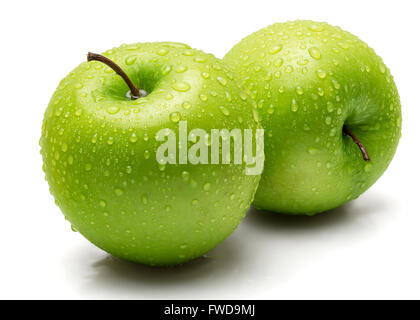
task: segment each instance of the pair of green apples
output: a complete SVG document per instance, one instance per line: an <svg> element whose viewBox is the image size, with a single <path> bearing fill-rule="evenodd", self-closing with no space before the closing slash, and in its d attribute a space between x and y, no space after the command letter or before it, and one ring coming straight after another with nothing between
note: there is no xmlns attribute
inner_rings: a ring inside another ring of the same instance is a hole
<svg viewBox="0 0 420 320"><path fill-rule="evenodd" d="M62 80L52 98L45 114L40 142L46 176L56 202L75 229L100 248L120 258L151 265L170 265L179 264L200 256L219 244L233 232L241 221L251 203L257 208L282 213L311 215L337 207L357 197L374 183L387 168L396 150L401 130L401 110L398 92L389 70L371 48L352 34L327 24L308 21L296 21L271 25L243 39L221 60L181 43L166 42L125 45L105 52L104 56L89 54L89 61L81 64ZM160 143L155 136L164 128L177 132L182 121L186 121L189 129L199 128L209 132L214 128L264 130L265 163L263 174L245 175L246 164L161 164L155 156Z"/></svg>

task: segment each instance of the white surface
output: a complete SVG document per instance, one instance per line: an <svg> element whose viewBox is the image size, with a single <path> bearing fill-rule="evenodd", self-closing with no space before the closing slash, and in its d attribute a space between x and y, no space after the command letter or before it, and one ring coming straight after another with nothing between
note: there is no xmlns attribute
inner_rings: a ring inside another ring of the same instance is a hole
<svg viewBox="0 0 420 320"><path fill-rule="evenodd" d="M419 120L419 85L420 59L418 1L215 1L147 1L146 5L138 1L73 1L65 3L57 1L2 1L0 5L1 110L0 123L1 150L0 163L0 298L143 298L148 299L193 298L205 299L220 298L420 298L420 267L419 152L420 139ZM382 178L359 199L331 212L312 218L250 213L239 228L227 241L203 258L181 267L166 269L153 269L116 260L93 246L79 234L71 232L48 190L41 167L38 142L43 114L48 102L60 79L81 62L89 50L100 52L122 43L171 40L185 42L221 57L241 38L269 24L299 18L327 21L354 33L374 48L391 69L400 92L403 109L403 137L393 162Z"/></svg>

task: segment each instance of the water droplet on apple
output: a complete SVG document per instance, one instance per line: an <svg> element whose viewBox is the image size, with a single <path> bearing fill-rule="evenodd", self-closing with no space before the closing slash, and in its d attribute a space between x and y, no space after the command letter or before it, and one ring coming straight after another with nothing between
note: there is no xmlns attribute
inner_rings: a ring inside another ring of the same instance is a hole
<svg viewBox="0 0 420 320"><path fill-rule="evenodd" d="M163 56L167 54L169 52L168 49L164 48L159 50L158 50L157 54L161 56Z"/></svg>
<svg viewBox="0 0 420 320"><path fill-rule="evenodd" d="M274 63L274 66L278 68L282 66L284 62L283 58L279 58L281 59L277 59Z"/></svg>
<svg viewBox="0 0 420 320"><path fill-rule="evenodd" d="M339 88L340 90L340 85L338 81L334 79L332 79L332 81L334 88L338 90Z"/></svg>
<svg viewBox="0 0 420 320"><path fill-rule="evenodd" d="M379 69L382 74L384 74L386 72L386 68L384 64L381 63L379 66Z"/></svg>
<svg viewBox="0 0 420 320"><path fill-rule="evenodd" d="M308 153L312 155L314 155L318 153L319 151L318 149L311 147L308 149Z"/></svg>
<svg viewBox="0 0 420 320"><path fill-rule="evenodd" d="M294 71L293 66L289 65L287 65L285 69L285 72L288 73L292 73Z"/></svg>
<svg viewBox="0 0 420 320"><path fill-rule="evenodd" d="M86 171L90 171L92 168L92 164L89 163L85 165L85 169Z"/></svg>
<svg viewBox="0 0 420 320"><path fill-rule="evenodd" d="M205 191L209 191L211 188L211 183L208 182L203 185L203 190Z"/></svg>
<svg viewBox="0 0 420 320"><path fill-rule="evenodd" d="M119 188L115 188L114 191L114 192L117 196L121 196L124 192L123 190Z"/></svg>
<svg viewBox="0 0 420 320"><path fill-rule="evenodd" d="M172 66L168 65L164 66L163 66L161 70L162 75L166 75L170 73L172 69Z"/></svg>
<svg viewBox="0 0 420 320"><path fill-rule="evenodd" d="M332 102L328 101L327 104L327 111L331 113L332 112L334 111L334 104Z"/></svg>
<svg viewBox="0 0 420 320"><path fill-rule="evenodd" d="M183 52L182 54L186 56L193 56L195 54L194 50L190 49L188 49L184 51Z"/></svg>
<svg viewBox="0 0 420 320"><path fill-rule="evenodd" d="M366 163L364 167L364 171L366 172L370 172L372 168L372 164L370 163Z"/></svg>
<svg viewBox="0 0 420 320"><path fill-rule="evenodd" d="M190 173L187 171L183 171L181 175L183 180L186 181L188 181L190 177Z"/></svg>
<svg viewBox="0 0 420 320"><path fill-rule="evenodd" d="M313 58L317 60L319 60L321 58L321 54L320 50L316 47L312 47L308 49L309 55Z"/></svg>
<svg viewBox="0 0 420 320"><path fill-rule="evenodd" d="M228 81L224 78L220 76L219 76L216 78L219 83L223 86L226 86L227 82Z"/></svg>
<svg viewBox="0 0 420 320"><path fill-rule="evenodd" d="M297 86L296 89L296 93L299 95L303 95L304 91L300 86Z"/></svg>
<svg viewBox="0 0 420 320"><path fill-rule="evenodd" d="M177 82L171 85L173 89L180 92L184 92L188 91L191 87L189 83L182 81L178 82Z"/></svg>
<svg viewBox="0 0 420 320"><path fill-rule="evenodd" d="M230 114L229 110L225 107L224 106L220 106L219 108L222 113L226 116L229 116Z"/></svg>
<svg viewBox="0 0 420 320"><path fill-rule="evenodd" d="M146 194L144 194L141 196L141 200L143 204L147 204L148 202L148 198Z"/></svg>
<svg viewBox="0 0 420 320"><path fill-rule="evenodd" d="M293 98L291 105L291 111L293 112L297 112L299 107L299 106L296 100L294 99Z"/></svg>
<svg viewBox="0 0 420 320"><path fill-rule="evenodd" d="M191 103L187 101L186 101L182 103L182 107L186 110L190 109L191 107Z"/></svg>
<svg viewBox="0 0 420 320"><path fill-rule="evenodd" d="M149 150L145 150L144 153L144 157L146 160L150 158L150 151Z"/></svg>
<svg viewBox="0 0 420 320"><path fill-rule="evenodd" d="M332 121L332 118L328 116L325 118L325 123L328 125L330 125Z"/></svg>
<svg viewBox="0 0 420 320"><path fill-rule="evenodd" d="M170 114L170 120L175 123L180 121L181 116L179 112L174 112Z"/></svg>
<svg viewBox="0 0 420 320"><path fill-rule="evenodd" d="M108 107L107 107L106 111L110 114L115 114L119 112L120 110L121 109L117 106L110 106Z"/></svg>
<svg viewBox="0 0 420 320"><path fill-rule="evenodd" d="M188 70L188 68L184 66L178 66L175 68L175 72L178 73L182 73Z"/></svg>
<svg viewBox="0 0 420 320"><path fill-rule="evenodd" d="M203 57L196 57L192 60L195 62L199 63L203 63L207 60Z"/></svg>
<svg viewBox="0 0 420 320"><path fill-rule="evenodd" d="M133 143L137 142L138 138L137 139L136 133L133 132L130 137L129 139L131 143Z"/></svg>
<svg viewBox="0 0 420 320"><path fill-rule="evenodd" d="M92 136L91 141L91 142L95 144L97 141L97 134L96 133Z"/></svg>
<svg viewBox="0 0 420 320"><path fill-rule="evenodd" d="M327 73L323 70L322 69L318 69L317 71L317 75L320 79L324 79L326 77Z"/></svg>
<svg viewBox="0 0 420 320"><path fill-rule="evenodd" d="M309 26L309 28L311 31L318 32L322 32L324 30L324 26L320 24L313 24Z"/></svg>
<svg viewBox="0 0 420 320"><path fill-rule="evenodd" d="M136 61L137 57L134 55L130 55L132 56L127 56L125 59L125 64L127 65L131 65Z"/></svg>
<svg viewBox="0 0 420 320"><path fill-rule="evenodd" d="M100 206L102 207L106 207L106 202L104 200L100 200L99 203Z"/></svg>
<svg viewBox="0 0 420 320"><path fill-rule="evenodd" d="M280 52L282 50L283 46L280 44L281 45L276 45L269 49L269 53L272 54L274 54Z"/></svg>

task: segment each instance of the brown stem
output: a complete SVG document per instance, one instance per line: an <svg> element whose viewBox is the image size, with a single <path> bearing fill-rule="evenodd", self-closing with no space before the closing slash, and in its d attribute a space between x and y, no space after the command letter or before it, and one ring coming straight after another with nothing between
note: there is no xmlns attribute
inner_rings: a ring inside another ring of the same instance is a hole
<svg viewBox="0 0 420 320"><path fill-rule="evenodd" d="M366 149L359 139L345 126L343 126L343 133L351 137L353 140L358 146L363 156L363 159L368 162L371 160L366 150Z"/></svg>
<svg viewBox="0 0 420 320"><path fill-rule="evenodd" d="M136 99L144 96L144 95L133 83L126 73L114 62L108 58L102 55L94 53L89 52L87 55L87 61L97 61L101 62L105 64L115 71L119 76L121 76L128 86L131 92L131 95L132 99Z"/></svg>

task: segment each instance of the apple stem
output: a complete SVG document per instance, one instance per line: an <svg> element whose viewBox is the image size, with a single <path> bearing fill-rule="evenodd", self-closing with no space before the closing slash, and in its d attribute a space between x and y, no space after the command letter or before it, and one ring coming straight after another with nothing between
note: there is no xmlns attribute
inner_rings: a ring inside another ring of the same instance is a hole
<svg viewBox="0 0 420 320"><path fill-rule="evenodd" d="M131 94L131 99L133 100L146 96L146 94L144 90L139 90L133 83L126 73L114 62L108 58L102 55L94 53L89 52L87 55L87 60L88 62L93 61L97 61L101 62L105 64L112 69L120 76L121 76L128 86L130 90Z"/></svg>
<svg viewBox="0 0 420 320"><path fill-rule="evenodd" d="M351 137L353 141L357 144L363 156L363 159L368 162L371 160L366 150L366 149L359 139L345 126L343 126L343 133Z"/></svg>

